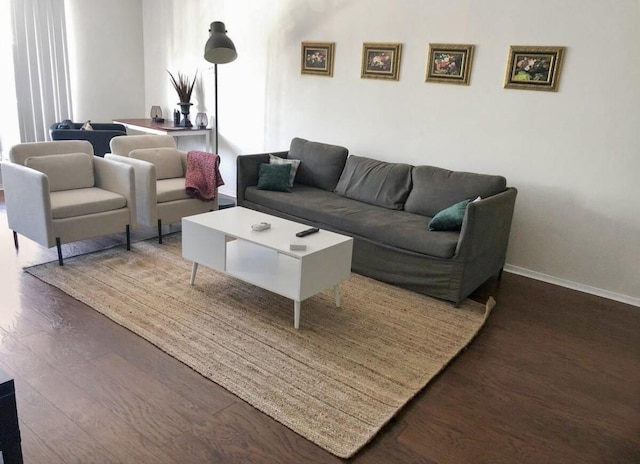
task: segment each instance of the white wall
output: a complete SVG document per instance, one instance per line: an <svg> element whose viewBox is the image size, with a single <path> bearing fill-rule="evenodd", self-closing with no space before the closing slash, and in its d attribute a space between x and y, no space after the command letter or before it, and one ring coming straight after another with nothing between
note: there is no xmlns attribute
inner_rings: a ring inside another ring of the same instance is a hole
<svg viewBox="0 0 640 464"><path fill-rule="evenodd" d="M110 122L115 118L140 117L145 112L144 49L142 26L142 7L141 0L65 0L65 10L67 17L67 34L69 42L70 69L73 115L74 121Z"/></svg>
<svg viewBox="0 0 640 464"><path fill-rule="evenodd" d="M204 73L199 105L211 114L213 78L202 54L210 21L223 20L240 54L235 62L219 66L221 151L225 193L235 193L235 155L287 148L292 136L347 146L352 153L388 160L504 175L519 192L507 261L510 270L640 305L640 155L640 59L634 48L640 41L640 3L636 0L565 0L513 1L361 0L195 1L143 0L146 102L172 109L176 98L166 76L166 68L190 72L197 67ZM558 92L535 92L502 88L509 45L563 45L567 50ZM476 46L470 86L424 83L426 54L429 43L468 43ZM374 41L403 43L399 82L360 79L361 43ZM335 41L336 47L334 78L300 75L300 41Z"/></svg>

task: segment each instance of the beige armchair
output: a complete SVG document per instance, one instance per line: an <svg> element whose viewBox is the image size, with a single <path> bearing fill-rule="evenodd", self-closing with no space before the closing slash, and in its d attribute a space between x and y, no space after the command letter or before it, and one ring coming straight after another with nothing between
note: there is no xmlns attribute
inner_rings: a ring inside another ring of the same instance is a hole
<svg viewBox="0 0 640 464"><path fill-rule="evenodd" d="M44 246L57 248L59 265L63 265L61 244L124 231L127 239L127 249L130 250L130 230L136 227L136 213L134 171L130 166L93 156L93 148L89 142L76 140L28 143L20 144L11 148L9 155L10 161L2 163L2 171L8 224L14 235L14 244L18 249L18 233Z"/></svg>
<svg viewBox="0 0 640 464"><path fill-rule="evenodd" d="M218 209L218 197L208 202L188 197L185 187L185 179L187 168L187 153L177 149L173 137L166 135L136 135L114 137L110 143L111 153L105 154L104 158L130 164L135 170L137 217L138 223L150 227L157 227L159 243L162 243L162 226L179 222L184 217Z"/></svg>

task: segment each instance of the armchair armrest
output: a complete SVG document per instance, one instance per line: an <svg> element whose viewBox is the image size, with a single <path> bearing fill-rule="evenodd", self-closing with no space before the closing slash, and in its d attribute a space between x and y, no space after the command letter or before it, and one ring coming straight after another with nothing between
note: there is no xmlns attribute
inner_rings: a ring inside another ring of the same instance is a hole
<svg viewBox="0 0 640 464"><path fill-rule="evenodd" d="M48 179L46 175L39 171L12 162L2 162L2 174L8 223L10 229L48 247L55 245L55 237L53 237L53 226Z"/></svg>
<svg viewBox="0 0 640 464"><path fill-rule="evenodd" d="M94 166L95 186L102 189L117 193L123 196L127 199L127 206L130 212L130 225L133 229L137 226L136 193L134 170L130 165L113 160L98 158L93 158Z"/></svg>
<svg viewBox="0 0 640 464"><path fill-rule="evenodd" d="M137 222L148 225L157 222L157 197L156 174L155 165L149 162L110 153L105 154L105 160L118 162L133 167L134 176Z"/></svg>
<svg viewBox="0 0 640 464"><path fill-rule="evenodd" d="M263 163L269 163L269 153L260 154L242 155L238 156L236 161L237 169L236 201L238 206L242 206L244 201L244 195L247 187L257 185L258 179L259 165ZM286 158L288 154L288 150L281 152L272 152L273 155Z"/></svg>

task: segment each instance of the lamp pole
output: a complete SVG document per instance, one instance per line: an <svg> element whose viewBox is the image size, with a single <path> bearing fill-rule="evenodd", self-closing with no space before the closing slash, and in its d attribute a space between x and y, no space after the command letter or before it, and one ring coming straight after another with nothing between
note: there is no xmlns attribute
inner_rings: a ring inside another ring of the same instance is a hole
<svg viewBox="0 0 640 464"><path fill-rule="evenodd" d="M215 153L218 154L218 133L219 129L218 124L218 84L217 67L217 63L214 63L214 106L215 128Z"/></svg>

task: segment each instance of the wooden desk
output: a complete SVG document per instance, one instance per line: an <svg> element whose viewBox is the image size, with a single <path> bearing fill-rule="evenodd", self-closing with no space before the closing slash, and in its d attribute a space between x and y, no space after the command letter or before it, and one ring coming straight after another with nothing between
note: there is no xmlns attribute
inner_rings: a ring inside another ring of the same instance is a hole
<svg viewBox="0 0 640 464"><path fill-rule="evenodd" d="M205 146L207 152L212 152L211 139L211 129L207 128L201 129L196 127L188 128L173 125L171 121L166 120L162 123L157 123L150 119L114 119L113 122L122 124L128 129L159 135L170 135L176 138L176 145L178 137L197 136L205 135Z"/></svg>

